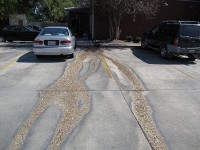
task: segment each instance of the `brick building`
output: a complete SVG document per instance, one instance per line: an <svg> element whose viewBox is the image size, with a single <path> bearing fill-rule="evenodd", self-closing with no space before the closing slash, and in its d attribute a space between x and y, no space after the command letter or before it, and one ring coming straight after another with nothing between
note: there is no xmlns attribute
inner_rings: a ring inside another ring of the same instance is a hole
<svg viewBox="0 0 200 150"><path fill-rule="evenodd" d="M128 15L124 17L121 23L120 30L121 30L120 39L125 39L125 37L129 35L136 36L140 36L145 32L150 30L154 26L164 20L199 20L200 22L200 2L197 0L166 0L167 5L169 6L162 6L156 17L150 20L146 19L144 16L140 15L136 16L136 18L134 22L132 16ZM109 29L108 18L104 16L95 15L95 8L93 13L92 9L88 9L88 13L84 12L86 16L85 17L89 19L87 19L83 22L81 24L86 24L88 25L87 32L86 30L84 31L88 33L89 38L96 39L108 39L109 37ZM71 13L73 13L73 18L76 16L78 20L84 20L81 17L80 13L83 9L76 9L76 11L73 9ZM82 27L81 26L79 21L79 31L80 31Z"/></svg>

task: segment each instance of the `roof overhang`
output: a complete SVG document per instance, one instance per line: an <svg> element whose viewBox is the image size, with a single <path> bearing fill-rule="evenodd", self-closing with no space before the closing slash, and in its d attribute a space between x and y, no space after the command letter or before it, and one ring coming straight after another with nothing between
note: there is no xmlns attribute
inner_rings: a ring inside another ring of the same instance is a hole
<svg viewBox="0 0 200 150"><path fill-rule="evenodd" d="M89 12L91 10L90 7L66 7L63 9L69 12Z"/></svg>

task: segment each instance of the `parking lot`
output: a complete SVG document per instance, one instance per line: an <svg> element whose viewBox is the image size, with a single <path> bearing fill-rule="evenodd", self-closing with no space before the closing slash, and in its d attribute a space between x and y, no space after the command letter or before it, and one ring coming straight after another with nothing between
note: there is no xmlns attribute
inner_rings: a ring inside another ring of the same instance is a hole
<svg viewBox="0 0 200 150"><path fill-rule="evenodd" d="M181 150L198 150L200 146L200 121L199 117L200 113L200 60L191 61L185 57L178 57L167 60L160 58L159 54L151 50L142 50L139 45L104 45L99 48L89 47L78 47L75 53L75 58L67 59L64 57L44 57L37 60L32 51L31 43L18 43L16 44L0 45L0 144L0 149L25 149L40 150L44 149L95 150L108 150L112 149L123 150L174 149Z"/></svg>

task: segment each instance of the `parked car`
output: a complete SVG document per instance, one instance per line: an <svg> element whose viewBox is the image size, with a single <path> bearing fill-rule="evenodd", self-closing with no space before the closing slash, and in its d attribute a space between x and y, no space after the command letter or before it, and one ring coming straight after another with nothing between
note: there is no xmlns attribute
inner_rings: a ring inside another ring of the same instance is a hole
<svg viewBox="0 0 200 150"><path fill-rule="evenodd" d="M73 54L76 47L76 39L68 27L45 27L35 39L34 42L33 51L35 55L36 55L39 59L41 55L65 55L73 57Z"/></svg>
<svg viewBox="0 0 200 150"><path fill-rule="evenodd" d="M199 22L193 21L163 21L163 22L158 25L157 25L149 32L143 34L141 43L141 47L145 49L147 48L151 48L156 50L159 51L162 58L169 58L173 56L174 55L187 55L190 59L195 60L196 58L196 54L200 54L200 26Z"/></svg>
<svg viewBox="0 0 200 150"><path fill-rule="evenodd" d="M38 26L34 25L28 25L26 26L37 31L42 31L42 28Z"/></svg>
<svg viewBox="0 0 200 150"><path fill-rule="evenodd" d="M4 28L1 30L0 31L0 42L4 42L9 41L9 42L16 41L33 41L35 38L39 33L39 31L36 31L26 27L24 26L14 25L12 26L8 26Z"/></svg>

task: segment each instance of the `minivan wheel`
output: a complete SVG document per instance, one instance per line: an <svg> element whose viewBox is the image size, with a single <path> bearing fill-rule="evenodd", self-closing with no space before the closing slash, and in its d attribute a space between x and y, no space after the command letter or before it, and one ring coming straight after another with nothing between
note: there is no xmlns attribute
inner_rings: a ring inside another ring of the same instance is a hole
<svg viewBox="0 0 200 150"><path fill-rule="evenodd" d="M196 55L192 54L188 54L188 58L193 61L196 59Z"/></svg>
<svg viewBox="0 0 200 150"><path fill-rule="evenodd" d="M167 48L168 47L164 46L162 48L161 46L160 52L160 56L165 59L168 58L168 53Z"/></svg>
<svg viewBox="0 0 200 150"><path fill-rule="evenodd" d="M141 42L141 46L143 49L147 49L148 46L147 39L143 39Z"/></svg>
<svg viewBox="0 0 200 150"><path fill-rule="evenodd" d="M6 39L2 36L0 36L0 42L6 42Z"/></svg>

